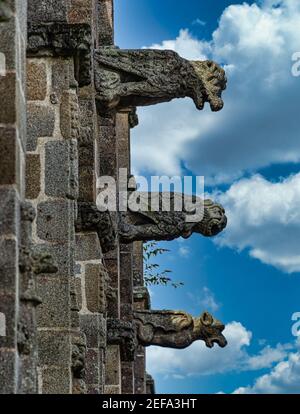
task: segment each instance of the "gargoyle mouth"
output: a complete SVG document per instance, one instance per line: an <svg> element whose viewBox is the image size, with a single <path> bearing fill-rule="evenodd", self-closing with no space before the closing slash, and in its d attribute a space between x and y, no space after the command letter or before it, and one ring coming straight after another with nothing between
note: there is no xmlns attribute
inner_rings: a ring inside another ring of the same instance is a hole
<svg viewBox="0 0 300 414"><path fill-rule="evenodd" d="M216 219L212 220L209 226L208 231L209 235L214 236L218 234L226 227L227 223L227 217L224 215L220 220Z"/></svg>
<svg viewBox="0 0 300 414"><path fill-rule="evenodd" d="M205 343L208 348L213 348L215 343L219 345L219 347L223 348L227 346L228 343L226 339L222 334L220 337L216 337L212 338L206 340Z"/></svg>

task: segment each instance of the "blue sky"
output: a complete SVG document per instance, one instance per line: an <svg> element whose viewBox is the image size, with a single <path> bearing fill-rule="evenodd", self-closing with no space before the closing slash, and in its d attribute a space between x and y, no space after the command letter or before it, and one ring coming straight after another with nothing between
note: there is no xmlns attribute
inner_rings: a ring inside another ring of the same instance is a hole
<svg viewBox="0 0 300 414"><path fill-rule="evenodd" d="M208 108L201 112L197 111L190 100L177 100L167 104L139 109L140 125L132 133L133 168L137 173L147 175L162 175L189 174L205 176L208 192L225 206L229 220L227 230L215 240L209 240L197 235L186 241L180 240L161 244L172 252L159 259L162 268L173 269L173 280L184 281L184 287L177 290L170 287L151 287L153 308L183 309L197 316L206 308L225 323L229 344L227 349L206 350L200 342L183 351L154 348L148 350L148 370L155 377L157 392L164 393L275 393L300 392L300 359L299 342L291 335L292 313L300 311L300 257L299 250L300 228L300 137L298 132L300 99L299 91L300 79L291 75L291 55L300 49L300 6L297 0L246 2L223 0L192 0L188 2L169 0L115 0L116 45L123 48L153 47L174 49L184 57L192 59L211 58L224 65L228 78L228 88L224 95L225 107L220 113L211 113Z"/></svg>

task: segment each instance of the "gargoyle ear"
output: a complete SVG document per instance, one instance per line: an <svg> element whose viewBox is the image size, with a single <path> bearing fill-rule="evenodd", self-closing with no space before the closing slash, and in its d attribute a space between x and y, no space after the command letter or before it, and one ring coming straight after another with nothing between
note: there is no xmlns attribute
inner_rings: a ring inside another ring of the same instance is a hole
<svg viewBox="0 0 300 414"><path fill-rule="evenodd" d="M201 316L200 321L201 319L202 324L206 326L211 326L213 323L213 318L211 314L207 312L204 312Z"/></svg>

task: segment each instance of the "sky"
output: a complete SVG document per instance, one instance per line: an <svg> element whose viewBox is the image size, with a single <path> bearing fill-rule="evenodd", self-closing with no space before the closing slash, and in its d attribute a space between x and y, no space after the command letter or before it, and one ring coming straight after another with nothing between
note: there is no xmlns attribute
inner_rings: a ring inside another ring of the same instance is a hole
<svg viewBox="0 0 300 414"><path fill-rule="evenodd" d="M292 315L300 310L300 138L299 134L300 78L292 75L292 55L300 50L300 2L296 0L267 0L242 2L229 0L115 0L116 44L122 48L151 48L176 50L183 58L194 60L213 59L225 68L228 80L228 87L224 94L225 109L213 114L207 106L201 113L189 99L175 100L169 103L138 109L140 125L132 131L132 159L134 173L142 175L189 175L205 177L206 191L214 200L222 203L228 217L228 226L222 234L211 240L196 234L189 239L162 243L170 252L157 259L162 269L172 269L172 280L184 282L184 286L177 289L170 287L151 287L152 309L182 309L197 317L206 309L226 324L227 348L206 349L202 342L196 342L184 351L155 347L147 348L148 371L155 379L157 393L300 393L300 340L292 334Z"/></svg>

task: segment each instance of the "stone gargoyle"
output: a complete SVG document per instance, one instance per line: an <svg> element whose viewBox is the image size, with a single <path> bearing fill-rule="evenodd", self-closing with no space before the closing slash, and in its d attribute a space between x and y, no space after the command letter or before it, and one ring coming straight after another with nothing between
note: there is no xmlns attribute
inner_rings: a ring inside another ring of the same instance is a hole
<svg viewBox="0 0 300 414"><path fill-rule="evenodd" d="M195 341L200 340L204 341L207 347L212 348L216 342L222 348L227 345L227 341L222 333L226 327L206 311L200 317L194 318L188 313L181 311L159 310L146 310L144 311L138 311L134 312L134 319L136 327L137 337L140 344L147 347L152 345L171 348L182 349L188 347Z"/></svg>
<svg viewBox="0 0 300 414"><path fill-rule="evenodd" d="M105 47L95 51L95 86L97 93L96 97L101 107L107 110L115 108L121 109L137 106L146 106L164 102L168 102L175 98L191 97L199 110L203 109L205 102L209 102L212 111L218 111L222 109L223 103L221 96L227 82L224 70L213 61L189 61L180 57L176 52L169 50L144 49L140 50L122 50L115 47Z"/></svg>
<svg viewBox="0 0 300 414"><path fill-rule="evenodd" d="M184 200L182 211L175 211L175 201L181 198L185 200L189 197L181 193L147 193L139 192L140 196L140 206L138 211L130 209L130 203L128 212L119 212L119 235L121 243L127 244L136 241L148 241L152 240L159 241L169 241L181 237L187 239L194 233L198 233L208 237L214 236L221 232L227 225L227 220L224 208L220 205L215 203L209 199L203 200L195 196L190 196L194 203L196 199L199 204L202 203L203 209L203 214L196 220L197 215L189 209L185 208ZM158 211L151 211L151 204L154 197L159 199L160 206L162 206L162 201L166 194L170 197L170 211L156 210Z"/></svg>

